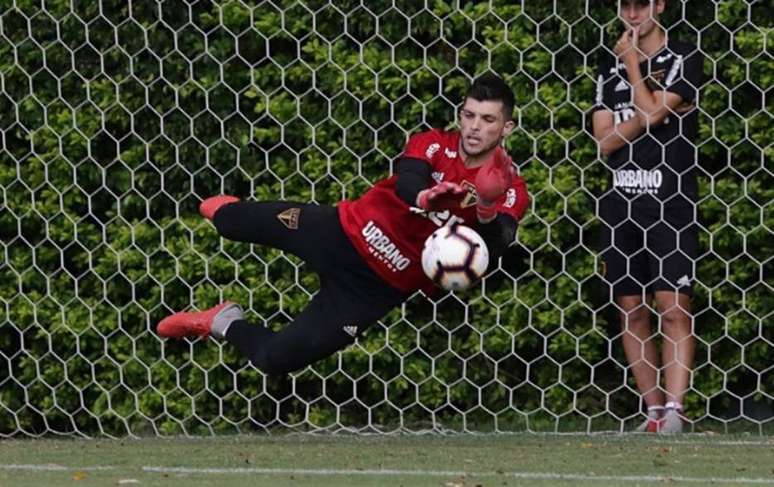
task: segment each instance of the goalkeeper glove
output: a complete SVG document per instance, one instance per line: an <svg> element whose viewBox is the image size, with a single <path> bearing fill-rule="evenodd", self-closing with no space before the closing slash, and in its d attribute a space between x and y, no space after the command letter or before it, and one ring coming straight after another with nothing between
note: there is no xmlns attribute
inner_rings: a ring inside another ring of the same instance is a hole
<svg viewBox="0 0 774 487"><path fill-rule="evenodd" d="M458 184L450 182L442 182L430 188L423 190L418 193L416 201L418 207L426 211L442 211L448 209L458 208L468 192Z"/></svg>
<svg viewBox="0 0 774 487"><path fill-rule="evenodd" d="M505 193L511 186L515 173L511 159L502 147L497 147L493 153L492 157L480 168L476 176L475 183L477 196L476 209L478 218L481 223L487 223L493 220L496 215L496 203Z"/></svg>

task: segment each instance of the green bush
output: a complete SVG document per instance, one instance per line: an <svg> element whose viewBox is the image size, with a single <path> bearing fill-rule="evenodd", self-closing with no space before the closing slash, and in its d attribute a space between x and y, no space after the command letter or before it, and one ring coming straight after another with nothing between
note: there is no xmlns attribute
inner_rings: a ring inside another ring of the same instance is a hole
<svg viewBox="0 0 774 487"><path fill-rule="evenodd" d="M88 2L0 0L0 129L3 135L0 290L0 435L75 432L82 434L208 433L269 427L514 429L583 430L606 428L637 412L637 396L621 365L626 363L596 275L594 199L606 177L589 132L588 110L594 95L593 73L602 35L609 46L616 27L615 11L597 6L584 15L584 2L527 2L527 7L466 2L460 10L440 0L427 9L410 2L323 2L166 2L162 3ZM490 68L504 75L517 93L519 128L507 143L531 189L532 206L519 231L519 245L500 270L466 295L414 296L402 310L395 310L357 346L287 378L266 378L227 347L210 343L164 343L153 334L155 323L173 309L210 306L227 297L245 303L256 325L282 328L305 304L318 284L298 260L273 250L222 241L195 213L200 198L225 191L248 198L301 200L327 204L355 197L389 173L409 133L452 122L468 80ZM671 9L666 19L675 35L700 44L707 57L699 141L701 249L695 302L700 343L689 409L699 417L737 419L742 397L771 401L772 308L771 268L774 188L770 164L774 133L762 94L774 76L774 63L763 51L771 32L769 12L735 0L720 2L717 9Z"/></svg>

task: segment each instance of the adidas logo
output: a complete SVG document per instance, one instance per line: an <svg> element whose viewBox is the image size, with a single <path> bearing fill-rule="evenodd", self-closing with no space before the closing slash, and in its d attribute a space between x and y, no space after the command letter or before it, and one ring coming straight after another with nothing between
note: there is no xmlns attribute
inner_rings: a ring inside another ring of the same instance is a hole
<svg viewBox="0 0 774 487"><path fill-rule="evenodd" d="M357 336L358 327L353 325L347 325L349 326L344 326L343 329L347 334L353 337Z"/></svg>
<svg viewBox="0 0 774 487"><path fill-rule="evenodd" d="M686 287L691 285L691 280L687 275L683 275L677 282L677 284L681 287Z"/></svg>
<svg viewBox="0 0 774 487"><path fill-rule="evenodd" d="M660 63L664 62L672 57L672 53L667 53L667 54L660 56L657 57L655 61L656 63Z"/></svg>
<svg viewBox="0 0 774 487"><path fill-rule="evenodd" d="M616 86L615 85L614 91L624 91L629 89L629 84L623 80L620 80Z"/></svg>

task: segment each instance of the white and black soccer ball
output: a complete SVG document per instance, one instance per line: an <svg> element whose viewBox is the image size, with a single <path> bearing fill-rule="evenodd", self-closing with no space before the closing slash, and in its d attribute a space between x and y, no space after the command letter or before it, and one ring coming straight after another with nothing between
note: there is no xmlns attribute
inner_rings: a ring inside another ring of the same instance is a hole
<svg viewBox="0 0 774 487"><path fill-rule="evenodd" d="M422 266L425 273L434 283L446 290L464 290L483 275L489 264L489 254L487 246L481 236L472 228L457 224L440 227L426 239L422 255Z"/></svg>

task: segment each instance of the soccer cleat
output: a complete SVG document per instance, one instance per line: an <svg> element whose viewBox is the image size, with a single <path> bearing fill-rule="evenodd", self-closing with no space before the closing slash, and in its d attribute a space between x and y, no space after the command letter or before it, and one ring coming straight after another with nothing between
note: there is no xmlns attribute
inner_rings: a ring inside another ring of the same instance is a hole
<svg viewBox="0 0 774 487"><path fill-rule="evenodd" d="M210 336L212 325L219 313L233 306L239 306L234 303L229 302L225 302L207 310L196 312L181 312L175 313L163 319L157 326L157 331L160 336L167 338L174 338L178 339L188 337L194 338L199 337L205 338Z"/></svg>
<svg viewBox="0 0 774 487"><path fill-rule="evenodd" d="M199 211L202 216L210 220L212 220L217 212L222 206L240 201L237 197L229 195L218 195L203 200L199 207Z"/></svg>
<svg viewBox="0 0 774 487"><path fill-rule="evenodd" d="M675 409L667 409L662 419L658 432L662 434L675 434L682 433L684 420L680 411Z"/></svg>
<svg viewBox="0 0 774 487"><path fill-rule="evenodd" d="M664 407L656 405L648 407L647 418L633 431L641 433L655 433L659 432L663 421L663 417Z"/></svg>
<svg viewBox="0 0 774 487"><path fill-rule="evenodd" d="M635 432L644 433L655 433L659 432L663 419L648 418L640 424L635 430Z"/></svg>

